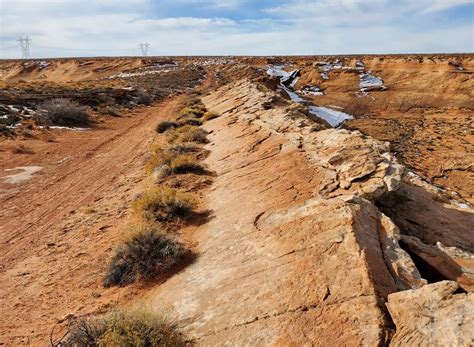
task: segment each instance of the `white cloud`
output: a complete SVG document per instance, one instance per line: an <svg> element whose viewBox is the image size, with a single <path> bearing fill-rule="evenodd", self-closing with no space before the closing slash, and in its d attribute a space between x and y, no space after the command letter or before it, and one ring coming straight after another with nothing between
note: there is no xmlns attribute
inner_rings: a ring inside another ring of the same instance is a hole
<svg viewBox="0 0 474 347"><path fill-rule="evenodd" d="M19 56L16 39L19 35L29 34L33 41L31 51L33 56L95 55L100 54L121 55L126 54L139 54L138 43L145 41L152 43L151 53L156 55L239 54L273 55L278 54L333 54L356 53L451 52L473 52L472 25L452 21L443 27L437 24L437 19L443 11L467 3L463 0L400 0L396 2L391 0L289 0L281 6L275 6L264 12L265 18L242 19L187 17L151 18L147 10L151 0L129 0L125 1L107 0L88 1L78 0L45 0L41 1L11 0L0 0L0 56L12 58ZM201 0L208 6L237 6L235 1ZM198 0L177 0L183 2L198 2Z"/></svg>
<svg viewBox="0 0 474 347"><path fill-rule="evenodd" d="M448 10L452 8L453 8L464 5L473 4L473 0L430 0L426 6L423 12L427 13L432 12L438 12Z"/></svg>
<svg viewBox="0 0 474 347"><path fill-rule="evenodd" d="M239 7L245 2L247 2L247 0L175 0L176 3L192 4L199 5L207 7L215 8L220 9L218 8L227 9L235 9Z"/></svg>
<svg viewBox="0 0 474 347"><path fill-rule="evenodd" d="M165 28L175 28L192 27L201 28L211 26L230 26L235 24L235 21L229 19L223 18L207 18L185 17L174 17L172 18L168 18L156 20L149 20L149 24L155 24L160 27Z"/></svg>

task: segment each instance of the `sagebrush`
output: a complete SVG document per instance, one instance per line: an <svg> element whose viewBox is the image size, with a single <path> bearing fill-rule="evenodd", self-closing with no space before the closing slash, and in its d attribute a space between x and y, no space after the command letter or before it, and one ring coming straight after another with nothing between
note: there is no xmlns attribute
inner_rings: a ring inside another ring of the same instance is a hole
<svg viewBox="0 0 474 347"><path fill-rule="evenodd" d="M155 187L145 191L137 200L132 203L132 208L134 212L142 216L146 220L156 220L160 222L164 222L179 218L185 218L190 214L195 206L195 199L189 194L180 192L174 189L166 187Z"/></svg>
<svg viewBox="0 0 474 347"><path fill-rule="evenodd" d="M111 313L102 318L89 318L81 319L73 324L63 346L72 347L101 346L138 346L147 347L168 346L172 347L186 345L183 336L177 328L175 324L162 315L148 310L134 310L130 311L119 311Z"/></svg>
<svg viewBox="0 0 474 347"><path fill-rule="evenodd" d="M38 123L46 125L71 126L89 126L92 122L92 120L85 108L67 99L54 99L43 103L40 107L40 111L35 117Z"/></svg>
<svg viewBox="0 0 474 347"><path fill-rule="evenodd" d="M109 287L117 285L122 286L134 282L139 279L147 280L165 273L178 264L185 254L185 249L178 243L170 239L155 228L149 227L131 233L116 250L109 264L103 283L105 287Z"/></svg>

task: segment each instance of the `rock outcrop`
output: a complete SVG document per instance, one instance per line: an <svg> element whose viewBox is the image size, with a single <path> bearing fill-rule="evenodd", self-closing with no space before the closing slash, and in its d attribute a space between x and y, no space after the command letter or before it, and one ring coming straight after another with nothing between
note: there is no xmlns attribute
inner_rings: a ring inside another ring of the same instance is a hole
<svg viewBox="0 0 474 347"><path fill-rule="evenodd" d="M210 155L206 160L209 169L216 172L216 180L206 200L213 219L193 232L197 239L199 257L194 263L162 285L146 299L152 306L176 311L186 334L198 345L368 345L385 345L389 343L395 328L385 305L387 298L391 298L390 312L394 312L397 329L395 344L403 335L404 313L397 308L397 298L404 298L430 287L404 247L404 236L390 218L379 210L375 203L380 197L396 191L402 180L404 169L390 152L387 144L355 132L325 128L325 124L308 119L301 108L281 99L274 93L249 82L240 82L222 87L203 99L207 107L221 114L219 118L207 123Z"/></svg>
<svg viewBox="0 0 474 347"><path fill-rule="evenodd" d="M416 290L409 290L389 295L387 307L396 326L396 332L391 341L390 346L472 346L474 342L474 294L455 294L459 284L451 281L443 281L428 285Z"/></svg>

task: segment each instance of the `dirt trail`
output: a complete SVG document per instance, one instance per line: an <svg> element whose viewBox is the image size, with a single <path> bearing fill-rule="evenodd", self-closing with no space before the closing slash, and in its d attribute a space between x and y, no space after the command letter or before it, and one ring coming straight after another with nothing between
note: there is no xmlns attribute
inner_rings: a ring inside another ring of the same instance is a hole
<svg viewBox="0 0 474 347"><path fill-rule="evenodd" d="M129 203L140 187L137 183L143 178L143 159L151 144L156 123L170 115L178 104L178 99L172 99L156 106L135 111L127 117L112 119L94 130L78 132L63 130L54 132L55 138L54 142L35 140L35 153L30 155L15 155L6 151L11 145L7 141L2 144L3 155L0 172L20 166L40 166L44 169L32 175L31 179L20 184L8 184L0 177L2 198L0 210L0 244L1 270L0 274L1 292L0 344L13 345L27 342L25 337L30 336L30 343L43 345L55 320L64 318L69 314L77 315L104 310L110 305L131 293L135 289L102 289L101 281L110 251L126 223L126 217Z"/></svg>

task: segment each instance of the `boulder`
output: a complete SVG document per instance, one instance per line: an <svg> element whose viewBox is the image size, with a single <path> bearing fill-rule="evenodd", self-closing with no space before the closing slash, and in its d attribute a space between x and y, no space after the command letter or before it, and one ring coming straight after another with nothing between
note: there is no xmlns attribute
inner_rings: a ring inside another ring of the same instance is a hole
<svg viewBox="0 0 474 347"><path fill-rule="evenodd" d="M444 281L431 284L418 289L399 292L389 295L387 306L389 311L396 326L396 332L390 343L391 346L472 346L474 342L474 294L454 294L459 288L458 283L451 281Z"/></svg>

